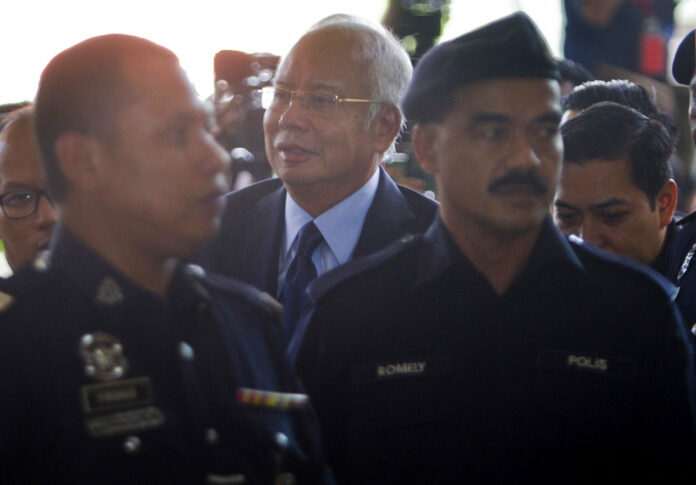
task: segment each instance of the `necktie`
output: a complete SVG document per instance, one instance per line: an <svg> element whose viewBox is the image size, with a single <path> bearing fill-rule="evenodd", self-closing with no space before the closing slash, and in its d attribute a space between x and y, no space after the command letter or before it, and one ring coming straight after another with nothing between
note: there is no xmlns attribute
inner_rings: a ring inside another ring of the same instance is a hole
<svg viewBox="0 0 696 485"><path fill-rule="evenodd" d="M323 236L316 226L313 221L303 226L298 235L298 247L297 252L287 271L281 298L284 308L284 331L287 344L294 334L303 306L308 302L307 288L309 283L318 276L312 260L312 254L323 240Z"/></svg>

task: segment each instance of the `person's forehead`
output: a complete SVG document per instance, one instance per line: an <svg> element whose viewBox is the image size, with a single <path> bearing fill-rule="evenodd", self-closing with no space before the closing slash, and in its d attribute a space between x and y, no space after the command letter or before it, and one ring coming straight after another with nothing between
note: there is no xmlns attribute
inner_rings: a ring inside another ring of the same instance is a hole
<svg viewBox="0 0 696 485"><path fill-rule="evenodd" d="M124 66L122 75L124 84L131 102L126 104L124 108L134 111L148 110L158 116L165 117L187 112L198 115L204 115L208 113L202 100L197 96L193 87L183 71L178 64L167 59L156 59L151 62L144 62L137 60Z"/></svg>
<svg viewBox="0 0 696 485"><path fill-rule="evenodd" d="M457 90L455 97L457 102L455 108L467 112L496 112L508 114L512 117L527 118L532 118L553 112L560 114L560 90L558 82L550 79L536 78L497 78L464 85Z"/></svg>
<svg viewBox="0 0 696 485"><path fill-rule="evenodd" d="M27 122L19 122L9 126L0 138L0 184L5 185L12 183L34 184L43 181L43 168L41 164L40 155L31 124Z"/></svg>
<svg viewBox="0 0 696 485"><path fill-rule="evenodd" d="M583 201L587 204L595 204L613 198L631 200L635 197L642 197L642 190L632 181L630 163L626 158L619 160L612 160L594 159L581 164L567 162L563 164L561 180L559 187L559 197L571 203L579 203Z"/></svg>
<svg viewBox="0 0 696 485"><path fill-rule="evenodd" d="M327 32L318 32L301 38L280 64L275 80L277 84L306 89L316 89L324 87L340 89L351 88L365 83L367 75L365 68L366 59L359 55L361 46L357 39L349 37L344 39L340 39Z"/></svg>

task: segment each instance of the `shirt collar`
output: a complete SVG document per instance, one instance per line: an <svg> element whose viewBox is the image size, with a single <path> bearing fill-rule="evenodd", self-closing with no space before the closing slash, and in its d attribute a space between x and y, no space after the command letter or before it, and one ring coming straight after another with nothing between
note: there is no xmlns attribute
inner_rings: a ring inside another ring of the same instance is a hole
<svg viewBox="0 0 696 485"><path fill-rule="evenodd" d="M165 300L171 305L183 310L193 305L202 298L208 298L194 284L192 276L182 264L178 263L164 300L134 282L64 226L58 224L54 230L52 243L47 265L53 267L74 281L87 295L91 295L94 302L107 306L120 306L135 301L150 301L154 304L163 304Z"/></svg>
<svg viewBox="0 0 696 485"><path fill-rule="evenodd" d="M574 267L581 268L582 264L565 237L555 226L549 215L544 218L538 238L533 248L526 265L515 280L535 273L543 268L551 266L556 266L560 263L564 263ZM435 247L440 256L441 264L445 266L460 264L470 264L467 257L459 248L445 226L442 220L439 216L425 235Z"/></svg>
<svg viewBox="0 0 696 485"><path fill-rule="evenodd" d="M340 264L347 262L351 257L359 238L365 218L377 192L379 181L380 170L376 170L370 178L361 188L313 220L327 244ZM312 217L293 200L291 196L287 194L285 205L285 237L284 246L286 255L289 251L300 229L307 223L312 221Z"/></svg>

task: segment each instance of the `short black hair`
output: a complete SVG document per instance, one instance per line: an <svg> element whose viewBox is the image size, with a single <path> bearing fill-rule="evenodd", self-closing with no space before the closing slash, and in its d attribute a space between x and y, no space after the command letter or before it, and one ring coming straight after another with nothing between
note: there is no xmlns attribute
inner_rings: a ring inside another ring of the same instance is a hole
<svg viewBox="0 0 696 485"><path fill-rule="evenodd" d="M132 99L132 94L124 75L124 66L130 61L138 59L166 58L178 63L177 57L170 50L143 38L121 34L109 34L88 39L61 52L50 61L42 73L35 103L35 126L37 138L46 174L48 189L55 201L63 200L67 187L54 147L61 134L70 131L105 139L111 134L111 121L120 106Z"/></svg>
<svg viewBox="0 0 696 485"><path fill-rule="evenodd" d="M564 163L573 163L582 164L592 160L616 161L627 158L630 164L632 182L645 193L654 211L655 201L660 190L672 175L669 159L674 149L674 142L664 125L659 121L644 115L636 110L613 102L603 102L594 105L560 126L564 145Z"/></svg>
<svg viewBox="0 0 696 485"><path fill-rule="evenodd" d="M582 111L599 102L614 102L634 109L645 115L663 123L676 144L678 136L678 129L673 119L669 116L659 112L658 107L649 93L643 86L627 80L615 80L606 81L598 80L586 82L575 87L563 101L563 111L573 110Z"/></svg>

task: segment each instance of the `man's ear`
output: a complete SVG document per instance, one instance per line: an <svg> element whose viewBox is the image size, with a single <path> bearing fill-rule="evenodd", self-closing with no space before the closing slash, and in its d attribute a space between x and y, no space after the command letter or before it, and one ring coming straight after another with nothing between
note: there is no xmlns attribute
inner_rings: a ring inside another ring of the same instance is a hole
<svg viewBox="0 0 696 485"><path fill-rule="evenodd" d="M95 163L95 159L98 155L98 143L94 138L75 132L65 132L61 134L56 142L56 153L61 170L70 186L89 190L96 187Z"/></svg>
<svg viewBox="0 0 696 485"><path fill-rule="evenodd" d="M402 115L398 108L394 105L384 104L380 108L375 118L372 122L371 132L373 133L374 148L376 152L381 153L386 152L398 135L401 129Z"/></svg>
<svg viewBox="0 0 696 485"><path fill-rule="evenodd" d="M414 152L423 169L431 173L437 174L439 170L435 153L435 129L432 125L426 124L416 124L411 131L411 138Z"/></svg>
<svg viewBox="0 0 696 485"><path fill-rule="evenodd" d="M678 189L674 179L668 179L660 190L657 197L657 208L660 215L660 227L661 229L667 226L671 221L677 204L678 196Z"/></svg>

